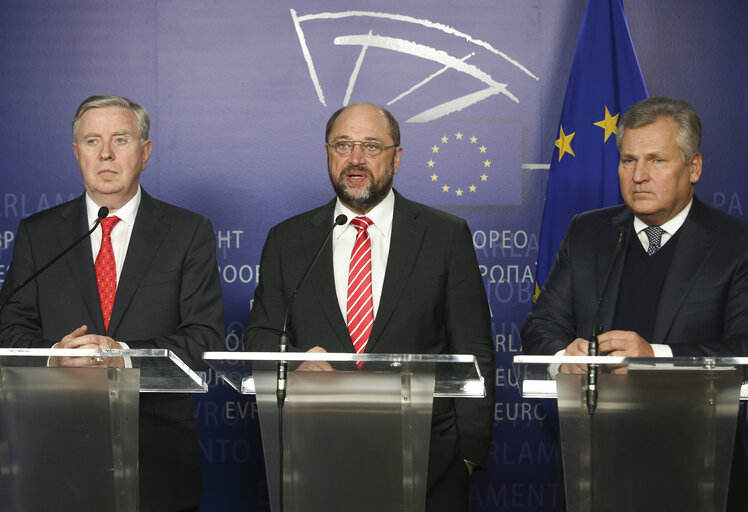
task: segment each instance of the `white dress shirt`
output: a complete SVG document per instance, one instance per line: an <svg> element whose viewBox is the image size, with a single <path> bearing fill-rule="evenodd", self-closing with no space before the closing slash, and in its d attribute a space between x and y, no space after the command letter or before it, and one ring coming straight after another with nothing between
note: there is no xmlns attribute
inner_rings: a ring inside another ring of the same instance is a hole
<svg viewBox="0 0 748 512"><path fill-rule="evenodd" d="M141 198L141 189L139 185L135 196L122 207L115 212L108 215L117 217L121 219L113 228L111 234L112 247L115 259L116 267L116 280L118 285L119 282L137 213ZM86 194L85 198L87 211L89 229L93 226L98 217L99 206ZM93 257L94 263L100 249L102 237L102 230L97 228L90 236L90 240Z"/></svg>
<svg viewBox="0 0 748 512"><path fill-rule="evenodd" d="M365 216L373 222L368 231L371 242L373 311L375 318L379 306L388 258L390 244L394 207L394 193L391 189L389 194ZM347 299L348 277L351 255L355 241L357 229L349 223L355 216L362 216L352 211L337 199L333 219L342 214L347 215L348 221L345 225L334 227L332 239L334 275L336 293L343 318L347 319Z"/></svg>
<svg viewBox="0 0 748 512"><path fill-rule="evenodd" d="M671 239L684 223L691 208L693 201L693 197L687 204L678 214L660 226L663 230L660 245L662 247ZM649 245L649 241L647 236L645 230L649 226L637 217L634 217L633 225L636 233L645 251L648 251Z"/></svg>
<svg viewBox="0 0 748 512"><path fill-rule="evenodd" d="M113 228L111 234L112 247L115 259L116 269L116 280L118 286L132 232L142 195L140 185L135 196L122 207L108 216L117 216L120 220ZM93 226L98 217L99 206L86 194L85 196L89 229ZM101 228L97 228L90 236L93 259L95 261L101 246L102 234ZM125 357L125 368L132 368L130 357ZM123 342L117 342L125 349L129 349L128 345Z"/></svg>

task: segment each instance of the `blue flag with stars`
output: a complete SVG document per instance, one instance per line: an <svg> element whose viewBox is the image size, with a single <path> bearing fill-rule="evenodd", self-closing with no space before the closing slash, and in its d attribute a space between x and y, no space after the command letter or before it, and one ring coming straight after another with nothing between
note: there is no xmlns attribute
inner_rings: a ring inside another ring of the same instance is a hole
<svg viewBox="0 0 748 512"><path fill-rule="evenodd" d="M622 203L617 172L619 157L616 145L617 121L629 106L647 97L647 91L629 32L622 0L589 0L582 25L568 83L550 169L541 229L536 279L536 293L548 275L569 223L573 216L581 212Z"/></svg>

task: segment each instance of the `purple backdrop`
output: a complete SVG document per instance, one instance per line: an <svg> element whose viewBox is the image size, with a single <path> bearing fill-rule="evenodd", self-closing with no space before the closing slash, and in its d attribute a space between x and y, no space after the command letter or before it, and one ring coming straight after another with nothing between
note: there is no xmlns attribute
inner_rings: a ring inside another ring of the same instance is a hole
<svg viewBox="0 0 748 512"><path fill-rule="evenodd" d="M141 182L155 196L209 216L215 226L226 307L226 348L238 351L256 283L260 253L268 228L286 217L326 202L333 196L325 172L324 125L328 115L344 104L366 100L387 106L401 122L405 155L394 185L407 197L440 207L469 219L490 300L497 354L497 372L486 379L497 387L493 450L489 470L476 476L471 494L471 510L561 510L558 445L540 404L520 399L510 358L520 350L519 329L531 303L532 281L545 184L568 75L586 0L383 1L371 12L371 2L206 0L133 0L126 2L79 0L4 0L0 5L0 150L5 157L0 165L0 281L8 268L17 221L30 214L78 195L83 191L71 148L70 120L79 102L90 94L108 92L125 95L146 106L152 115L154 152ZM740 0L659 2L624 0L631 32L650 94L680 97L692 102L703 117L705 167L697 194L707 202L743 218L748 184L741 173L748 151L742 84L748 83L747 45L748 5ZM235 394L211 375L211 393L196 398L201 421L201 446L205 464L205 511L266 510L267 500L256 412L252 399Z"/></svg>

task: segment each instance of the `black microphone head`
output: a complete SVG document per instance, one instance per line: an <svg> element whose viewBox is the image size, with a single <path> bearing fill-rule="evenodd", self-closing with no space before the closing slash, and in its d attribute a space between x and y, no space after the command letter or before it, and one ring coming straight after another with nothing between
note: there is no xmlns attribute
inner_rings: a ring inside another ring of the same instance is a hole
<svg viewBox="0 0 748 512"><path fill-rule="evenodd" d="M346 223L348 219L347 220L347 216L343 214L341 214L337 216L335 220L335 225L342 225Z"/></svg>
<svg viewBox="0 0 748 512"><path fill-rule="evenodd" d="M617 236L620 238L625 238L628 232L627 228L623 226L619 226L617 229Z"/></svg>
<svg viewBox="0 0 748 512"><path fill-rule="evenodd" d="M97 216L98 214L98 219L101 220L107 217L109 213L109 208L105 206L102 206L99 210Z"/></svg>

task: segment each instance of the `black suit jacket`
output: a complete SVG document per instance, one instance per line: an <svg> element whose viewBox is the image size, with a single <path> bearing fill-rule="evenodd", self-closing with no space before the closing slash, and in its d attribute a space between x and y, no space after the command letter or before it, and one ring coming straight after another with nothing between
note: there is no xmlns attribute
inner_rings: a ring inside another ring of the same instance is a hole
<svg viewBox="0 0 748 512"><path fill-rule="evenodd" d="M220 349L223 345L223 304L215 254L214 234L209 220L194 213L154 199L143 190L116 296L108 332L104 330L90 242L84 241L10 300L2 315L2 346L7 347L49 347L82 324L87 324L90 334L104 334L128 344L131 349L163 348L172 350L193 369L203 369L202 352ZM199 504L201 497L201 478L195 410L190 396L182 394L142 394L140 405L140 510L179 510ZM13 260L2 290L8 292L88 230L85 197L77 199L38 213L20 222L15 240Z"/></svg>
<svg viewBox="0 0 748 512"><path fill-rule="evenodd" d="M436 399L434 407L430 472L441 458L445 462L459 456L482 466L486 462L491 435L495 388L493 384L494 354L492 346L489 308L469 229L464 220L432 208L409 201L396 193L389 254L380 302L366 351L381 353L463 353L476 355L486 381L487 395L485 399ZM272 332L281 329L287 301L332 225L335 200L324 206L292 218L271 229L263 251L260 279L244 340L246 349L254 351L277 351L278 336ZM333 273L332 244L328 242L309 278L295 300L290 314L292 339L295 350L306 350L318 344L330 352L355 352L336 296Z"/></svg>
<svg viewBox="0 0 748 512"><path fill-rule="evenodd" d="M676 250L664 282L655 319L653 338L647 341L671 346L674 356L748 356L748 224L702 203L694 196L693 205L678 235ZM616 229L621 225L630 232L633 227L633 214L625 205L578 214L571 222L554 264L533 310L528 316L522 330L522 347L527 354L552 354L564 349L575 337L590 339L594 312L617 241ZM626 250L625 246L613 272L600 315L600 326L609 331L614 318Z"/></svg>

